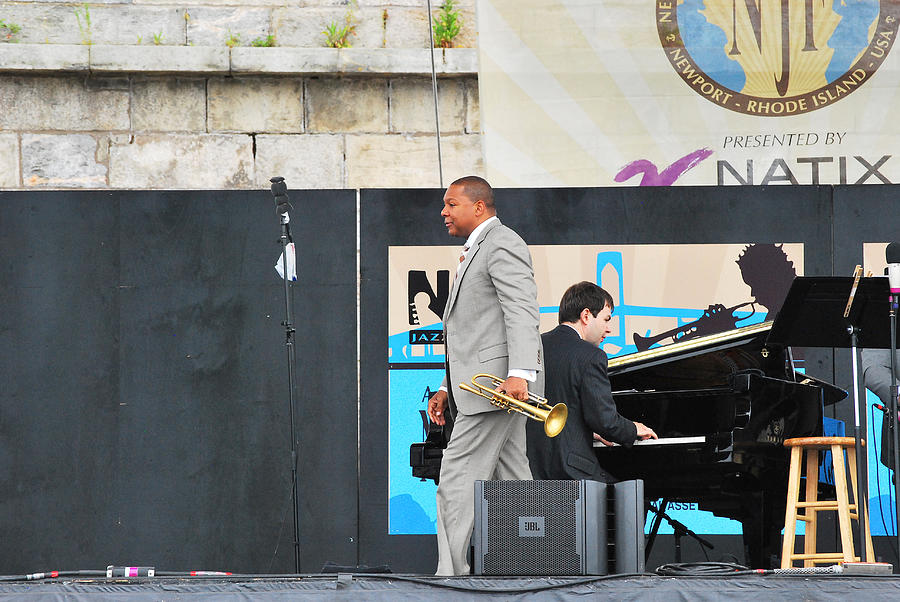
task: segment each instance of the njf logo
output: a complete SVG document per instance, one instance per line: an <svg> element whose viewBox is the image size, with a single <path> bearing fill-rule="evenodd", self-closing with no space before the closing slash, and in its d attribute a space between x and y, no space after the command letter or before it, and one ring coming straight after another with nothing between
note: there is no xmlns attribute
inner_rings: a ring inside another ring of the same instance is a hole
<svg viewBox="0 0 900 602"><path fill-rule="evenodd" d="M408 321L410 326L417 326L421 324L416 298L423 295L427 297L427 308L434 314L438 321L442 320L443 313L450 293L450 270L439 270L436 275L436 292L424 270L409 270L407 291L408 301ZM443 330L418 330L409 330L409 344L414 345L444 345Z"/></svg>

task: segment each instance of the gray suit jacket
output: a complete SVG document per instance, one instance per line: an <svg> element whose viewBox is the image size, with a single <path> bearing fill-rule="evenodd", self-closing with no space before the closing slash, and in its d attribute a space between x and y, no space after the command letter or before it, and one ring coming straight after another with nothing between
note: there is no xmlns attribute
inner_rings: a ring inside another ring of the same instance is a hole
<svg viewBox="0 0 900 602"><path fill-rule="evenodd" d="M879 397L883 404L888 408L891 382L890 349L862 349L861 354L861 361L865 386ZM900 379L900 352L895 369Z"/></svg>
<svg viewBox="0 0 900 602"><path fill-rule="evenodd" d="M459 389L459 382L468 382L476 373L489 373L505 379L510 368L538 371L538 382L529 384L529 390L539 395L543 393L541 346L539 330L539 309L530 253L524 240L497 220L488 225L471 247L456 277L445 308L443 322L450 383L445 382L457 411L469 415L498 409L486 399Z"/></svg>

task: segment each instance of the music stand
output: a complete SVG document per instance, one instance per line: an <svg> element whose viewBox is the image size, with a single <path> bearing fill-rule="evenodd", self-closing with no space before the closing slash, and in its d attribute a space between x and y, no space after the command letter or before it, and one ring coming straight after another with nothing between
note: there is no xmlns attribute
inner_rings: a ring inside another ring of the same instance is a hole
<svg viewBox="0 0 900 602"><path fill-rule="evenodd" d="M852 353L852 368L854 395L854 432L857 461L857 510L861 561L867 562L864 536L866 524L866 507L868 502L867 455L863 453L861 443L865 422L860 423L860 409L865 417L865 395L860 395L858 348L890 348L890 295L888 278L882 277L860 278L853 297L848 317L843 317L854 286L854 277L795 277L782 308L774 322L767 339L767 344L786 346L850 348ZM895 466L895 495L897 487L897 471Z"/></svg>

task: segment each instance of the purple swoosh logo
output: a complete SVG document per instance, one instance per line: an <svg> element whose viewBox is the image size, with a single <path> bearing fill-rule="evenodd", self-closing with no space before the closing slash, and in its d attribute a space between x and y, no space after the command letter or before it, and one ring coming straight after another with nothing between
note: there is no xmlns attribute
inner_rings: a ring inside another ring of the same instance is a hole
<svg viewBox="0 0 900 602"><path fill-rule="evenodd" d="M639 186L670 186L682 175L713 154L712 149L703 148L692 152L677 160L660 172L655 164L646 159L641 159L628 163L618 172L614 178L616 182L624 182L639 174L643 174Z"/></svg>

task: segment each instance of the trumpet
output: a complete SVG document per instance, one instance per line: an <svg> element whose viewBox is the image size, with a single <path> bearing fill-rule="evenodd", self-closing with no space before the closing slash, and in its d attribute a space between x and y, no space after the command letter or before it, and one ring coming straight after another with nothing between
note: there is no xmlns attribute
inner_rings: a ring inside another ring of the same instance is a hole
<svg viewBox="0 0 900 602"><path fill-rule="evenodd" d="M567 418L568 410L565 404L561 403L551 406L546 399L530 392L528 401L519 401L512 396L493 390L505 381L491 374L480 373L472 377L471 381L472 385L460 382L459 387L464 390L488 399L491 404L510 412L517 412L535 420L544 422L544 431L547 436L554 437L564 428ZM490 380L493 388L476 382L480 377Z"/></svg>
<svg viewBox="0 0 900 602"><path fill-rule="evenodd" d="M710 305L700 318L694 321L664 332L647 337L634 333L633 339L638 352L647 350L654 344L669 338L675 343L736 328L737 322L750 317L737 318L734 314L737 310L750 305L752 310L751 315L755 312L755 301L750 301L727 308L720 304Z"/></svg>

